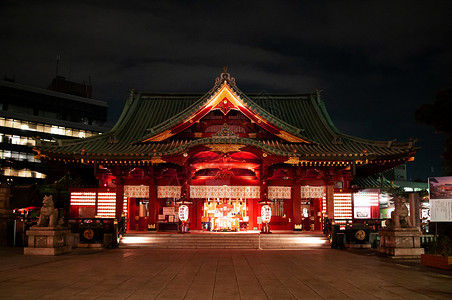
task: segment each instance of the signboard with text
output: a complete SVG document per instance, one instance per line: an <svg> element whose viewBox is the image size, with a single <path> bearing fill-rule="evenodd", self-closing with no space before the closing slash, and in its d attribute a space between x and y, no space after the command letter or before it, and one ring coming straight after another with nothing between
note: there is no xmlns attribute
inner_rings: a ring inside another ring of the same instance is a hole
<svg viewBox="0 0 452 300"><path fill-rule="evenodd" d="M429 180L430 209L431 222L452 222L452 177L430 177Z"/></svg>

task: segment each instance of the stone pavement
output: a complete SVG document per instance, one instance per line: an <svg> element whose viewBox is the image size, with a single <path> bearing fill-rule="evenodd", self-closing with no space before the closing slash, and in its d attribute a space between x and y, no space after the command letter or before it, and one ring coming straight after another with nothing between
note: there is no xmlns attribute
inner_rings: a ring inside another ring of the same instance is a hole
<svg viewBox="0 0 452 300"><path fill-rule="evenodd" d="M375 250L341 250L325 249L291 250L182 249L172 250L134 249L75 249L72 253L59 256L23 256L20 248L0 248L0 299L452 299L452 272L423 267L418 261L395 261L378 255Z"/></svg>

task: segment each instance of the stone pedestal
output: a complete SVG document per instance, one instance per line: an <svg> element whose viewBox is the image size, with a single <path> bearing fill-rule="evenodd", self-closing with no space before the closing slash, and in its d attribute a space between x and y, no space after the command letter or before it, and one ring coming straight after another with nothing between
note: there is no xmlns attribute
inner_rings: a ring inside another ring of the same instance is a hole
<svg viewBox="0 0 452 300"><path fill-rule="evenodd" d="M54 227L43 227L33 226L25 233L28 237L28 247L24 248L24 255L57 255L71 252L72 248L68 243L68 238L70 234L70 230L66 228L58 226Z"/></svg>
<svg viewBox="0 0 452 300"><path fill-rule="evenodd" d="M421 257L421 254L424 254L424 249L420 247L420 236L422 235L421 231L417 228L385 228L379 231L380 239L380 245L378 248L379 253L387 255L393 258L404 258L417 259Z"/></svg>

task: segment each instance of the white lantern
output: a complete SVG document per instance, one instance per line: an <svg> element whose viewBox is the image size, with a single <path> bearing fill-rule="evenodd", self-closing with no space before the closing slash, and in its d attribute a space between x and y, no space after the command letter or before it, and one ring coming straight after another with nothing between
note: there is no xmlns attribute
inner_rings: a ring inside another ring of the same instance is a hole
<svg viewBox="0 0 452 300"><path fill-rule="evenodd" d="M187 205L180 205L178 213L179 217L179 218L182 222L186 222L188 219L189 213L189 209Z"/></svg>
<svg viewBox="0 0 452 300"><path fill-rule="evenodd" d="M269 223L271 219L271 207L268 205L263 205L261 209L261 213L262 221L265 223Z"/></svg>

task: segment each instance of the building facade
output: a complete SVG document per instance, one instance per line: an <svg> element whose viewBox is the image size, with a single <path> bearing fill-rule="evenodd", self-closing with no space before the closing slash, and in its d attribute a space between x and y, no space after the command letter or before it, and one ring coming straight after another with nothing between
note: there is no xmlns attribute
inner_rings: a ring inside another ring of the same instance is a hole
<svg viewBox="0 0 452 300"><path fill-rule="evenodd" d="M216 80L213 88L205 94L153 94L132 92L118 121L112 130L101 135L77 140L62 140L55 145L41 140L36 149L39 158L51 164L84 165L92 166L99 182L99 187L91 189L73 189L71 199L71 215L75 218L119 218L125 214L129 230L169 230L178 228L180 206L188 206L189 227L193 230L232 231L260 229L265 204L272 208L270 225L273 230L321 230L324 218L336 219L357 218L379 218L378 191L360 191L351 187L351 180L356 176L368 176L412 160L417 149L412 141L405 143L375 141L349 136L338 131L331 121L319 92L308 94L246 94L239 90L233 77L225 70Z"/></svg>
<svg viewBox="0 0 452 300"><path fill-rule="evenodd" d="M47 89L34 87L7 81L0 81L0 182L11 184L26 184L43 182L47 175L54 173L55 169L40 163L40 159L35 157L34 147L38 138L44 141L54 142L58 139L84 138L97 135L109 129L103 125L107 120L107 104L103 101L92 99L91 86L67 81L62 77L57 77Z"/></svg>

